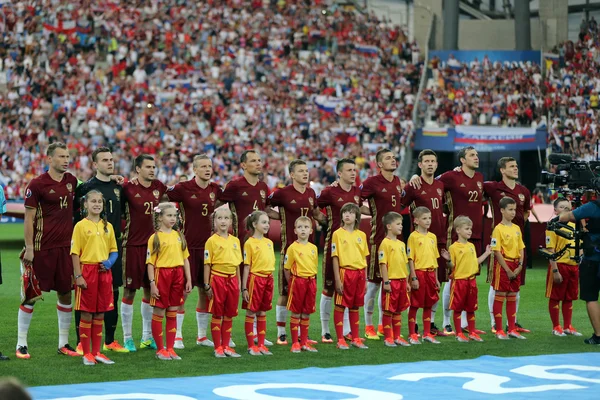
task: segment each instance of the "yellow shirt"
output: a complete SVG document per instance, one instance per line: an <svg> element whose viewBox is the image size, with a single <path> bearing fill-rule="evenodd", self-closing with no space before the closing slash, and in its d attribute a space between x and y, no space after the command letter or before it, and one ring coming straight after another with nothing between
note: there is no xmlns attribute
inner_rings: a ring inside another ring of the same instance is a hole
<svg viewBox="0 0 600 400"><path fill-rule="evenodd" d="M476 275L479 271L479 265L477 259L477 255L475 247L471 242L461 243L457 241L452 244L449 248L449 250L451 261L454 266L453 275L453 279L466 279Z"/></svg>
<svg viewBox="0 0 600 400"><path fill-rule="evenodd" d="M105 231L102 219L97 224L86 218L76 224L73 231L70 254L79 255L81 264L95 264L109 259L109 253L118 251L113 227L108 221L106 227L107 231Z"/></svg>
<svg viewBox="0 0 600 400"><path fill-rule="evenodd" d="M343 228L339 228L332 234L331 257L338 257L339 266L345 268L359 270L366 268L366 256L369 255L368 245L365 233L356 228L353 232L349 232Z"/></svg>
<svg viewBox="0 0 600 400"><path fill-rule="evenodd" d="M250 272L257 274L271 274L275 268L275 256L273 244L269 238L258 239L251 237L245 242L244 249L244 264L250 266Z"/></svg>
<svg viewBox="0 0 600 400"><path fill-rule="evenodd" d="M503 257L511 259L519 259L521 250L525 248L519 226L513 223L510 227L500 223L494 229L492 234L491 247L492 251L500 251Z"/></svg>
<svg viewBox="0 0 600 400"><path fill-rule="evenodd" d="M550 231L546 231L546 248L550 249L554 252L558 251L562 249L568 244L575 246L575 240L569 240L559 236L554 232ZM569 265L577 265L576 261L570 258L571 257L575 256L575 249L568 249L560 258L556 260L557 263L561 263ZM575 229L575 224L569 221L568 225Z"/></svg>
<svg viewBox="0 0 600 400"><path fill-rule="evenodd" d="M407 251L408 259L413 261L415 265L415 270L422 270L439 267L436 259L440 257L437 246L437 238L431 231L426 234L422 234L414 230L409 237L408 242Z"/></svg>
<svg viewBox="0 0 600 400"><path fill-rule="evenodd" d="M230 234L226 239L217 234L213 234L207 241L205 245L205 249L204 260L205 264L211 265L211 270L229 275L234 275L237 273L237 269L242 262L242 258L240 242L238 238Z"/></svg>
<svg viewBox="0 0 600 400"><path fill-rule="evenodd" d="M318 262L318 249L313 243L301 244L296 241L288 247L285 257L284 264L284 268L291 271L293 275L301 277L313 277L317 274Z"/></svg>
<svg viewBox="0 0 600 400"><path fill-rule="evenodd" d="M156 268L172 268L179 267L184 265L184 260L188 259L190 255L188 249L182 250L182 241L179 232L173 229L170 233L160 232L162 231L157 232L150 237L148 241L147 256L146 263L151 264ZM157 234L160 241L160 248L158 252L153 252L154 243L154 239Z"/></svg>
<svg viewBox="0 0 600 400"><path fill-rule="evenodd" d="M386 237L383 240L379 248L378 256L379 260L379 264L385 264L388 272L388 279L402 279L407 278L409 273L407 265L408 263L408 259L406 253L405 244L399 240L391 240Z"/></svg>

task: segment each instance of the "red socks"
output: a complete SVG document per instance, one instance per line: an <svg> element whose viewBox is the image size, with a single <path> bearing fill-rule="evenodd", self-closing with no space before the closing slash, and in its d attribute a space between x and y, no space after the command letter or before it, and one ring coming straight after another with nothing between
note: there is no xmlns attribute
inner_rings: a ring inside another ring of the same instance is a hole
<svg viewBox="0 0 600 400"><path fill-rule="evenodd" d="M423 308L423 336L427 336L431 334L430 332L431 328L431 317L432 311L431 313L431 308Z"/></svg>
<svg viewBox="0 0 600 400"><path fill-rule="evenodd" d="M517 328L516 327L515 322L516 324L516 295L507 296L506 310L508 323L508 332L512 331Z"/></svg>
<svg viewBox="0 0 600 400"><path fill-rule="evenodd" d="M401 314L394 314L392 318L393 324L393 335L394 339L399 338L401 334L401 323L402 325L401 318Z"/></svg>
<svg viewBox="0 0 600 400"><path fill-rule="evenodd" d="M264 346L264 344L266 333L266 316L257 316L257 329L258 345L259 347Z"/></svg>
<svg viewBox="0 0 600 400"><path fill-rule="evenodd" d="M292 316L290 319L290 329L292 341L292 345L296 343L298 343L298 328L300 323L300 319Z"/></svg>
<svg viewBox="0 0 600 400"><path fill-rule="evenodd" d="M80 336L80 340L84 354L89 354L91 351L90 345L92 333L92 320L85 320L81 318L79 326Z"/></svg>
<svg viewBox="0 0 600 400"><path fill-rule="evenodd" d="M384 336L386 340L393 340L394 338L392 323L392 313L385 311L382 318L383 329L384 331Z"/></svg>
<svg viewBox="0 0 600 400"><path fill-rule="evenodd" d="M335 306L334 311L334 324L337 338L338 342L344 338L343 333L343 321L344 313L345 309L341 307L337 306Z"/></svg>
<svg viewBox="0 0 600 400"><path fill-rule="evenodd" d="M167 349L173 349L175 339L177 330L177 311L166 311L166 345Z"/></svg>
<svg viewBox="0 0 600 400"><path fill-rule="evenodd" d="M572 301L570 300L566 300L562 302L562 310L564 322L564 328L569 329L571 329L570 328L572 324L572 314L573 310Z"/></svg>
<svg viewBox="0 0 600 400"><path fill-rule="evenodd" d="M91 329L92 340L91 344L92 348L92 353L94 356L100 352L102 337L103 323L103 319L98 319L94 318L92 322L92 331Z"/></svg>
<svg viewBox="0 0 600 400"><path fill-rule="evenodd" d="M550 299L549 300L549 311L552 324L553 327L560 325L559 314L559 308L560 308L559 304L560 302L556 300ZM563 314L564 316L564 311Z"/></svg>
<svg viewBox="0 0 600 400"><path fill-rule="evenodd" d="M360 338L359 329L359 316L358 309L349 309L349 320L351 328L351 332L353 340L356 339Z"/></svg>
<svg viewBox="0 0 600 400"><path fill-rule="evenodd" d="M454 310L453 313L454 331L455 329L456 335L458 335L462 333L461 319L461 311L458 311ZM470 332L472 332L471 329Z"/></svg>
<svg viewBox="0 0 600 400"><path fill-rule="evenodd" d="M213 315L211 321L211 332L214 345L214 348L217 349L222 346L222 334L221 329L222 321L223 317L218 317Z"/></svg>
<svg viewBox="0 0 600 400"><path fill-rule="evenodd" d="M416 317L418 309L418 308L412 306L409 308L409 312L408 316L409 318L408 323L409 331L409 335L412 335L416 333L415 331L416 323Z"/></svg>
<svg viewBox="0 0 600 400"><path fill-rule="evenodd" d="M222 331L222 346L224 347L228 347L230 342L232 329L232 318L230 317L223 317L222 328L221 333Z"/></svg>
<svg viewBox="0 0 600 400"><path fill-rule="evenodd" d="M302 347L307 345L308 335L309 326L310 322L309 318L302 318L300 324L300 333L301 337L300 338Z"/></svg>
<svg viewBox="0 0 600 400"><path fill-rule="evenodd" d="M163 320L163 316L160 316L153 313L151 323L152 336L156 343L158 352L164 348L163 333L163 328L162 324Z"/></svg>
<svg viewBox="0 0 600 400"><path fill-rule="evenodd" d="M504 303L504 301L506 297L504 296L495 295L493 306L493 313L497 331L501 331L503 330L503 326L502 311Z"/></svg>
<svg viewBox="0 0 600 400"><path fill-rule="evenodd" d="M253 329L254 321L254 317L246 316L245 319L245 331L247 342L248 348L250 348L254 346L254 336ZM258 321L257 323L257 332L258 330Z"/></svg>
<svg viewBox="0 0 600 400"><path fill-rule="evenodd" d="M473 312L467 312L467 316L468 326L469 332L474 333L475 333L475 313Z"/></svg>

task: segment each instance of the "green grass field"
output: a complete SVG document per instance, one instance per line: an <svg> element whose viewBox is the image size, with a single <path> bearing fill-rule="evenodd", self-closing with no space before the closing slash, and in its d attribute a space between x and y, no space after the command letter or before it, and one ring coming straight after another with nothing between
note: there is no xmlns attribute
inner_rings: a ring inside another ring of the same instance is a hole
<svg viewBox="0 0 600 400"><path fill-rule="evenodd" d="M20 300L18 254L22 246L23 226L19 224L5 224L0 227L0 246L2 253L4 283L0 288L0 350L12 357L10 361L0 363L0 376L15 376L25 384L31 386L141 379L143 378L209 375L313 367L332 367L448 359L472 359L483 355L518 356L599 351L596 347L584 345L581 337L552 337L545 294L545 261L538 260L536 267L528 272L527 285L521 289L520 323L533 330L526 340L498 341L489 332L489 318L487 303L488 286L482 276L479 281L480 295L480 309L477 314L478 327L488 331L483 343L459 343L453 338L441 338L442 345L425 344L408 348L385 348L382 341L367 341L369 350L352 349L340 352L332 344L317 344L319 353L290 354L290 346L273 346L273 357L252 357L247 355L243 325L244 318L241 314L234 321L233 339L238 345L237 350L244 356L240 359L215 359L210 348L195 346L196 325L195 316L196 293L192 294L186 306L187 313L184 325L184 338L186 349L178 351L183 360L178 362L160 362L154 358L153 351L145 350L130 354L108 354L117 363L111 366L99 365L92 368L84 368L80 358L72 358L56 355L57 337L56 297L54 293L45 293L45 301L37 303L29 334L30 360L17 360L14 356L17 333L17 312ZM583 302L579 301L574 304L573 324L586 335L591 334ZM133 336L138 342L141 334L140 297L136 297ZM317 339L322 335L318 313L311 318L310 337ZM268 339L276 340L275 314L273 309L268 315ZM441 306L436 317L437 326L442 326ZM406 335L407 318L404 314L402 332ZM117 339L122 341L122 331L119 324ZM75 333L72 327L71 344L75 346ZM365 326L361 316L361 328Z"/></svg>

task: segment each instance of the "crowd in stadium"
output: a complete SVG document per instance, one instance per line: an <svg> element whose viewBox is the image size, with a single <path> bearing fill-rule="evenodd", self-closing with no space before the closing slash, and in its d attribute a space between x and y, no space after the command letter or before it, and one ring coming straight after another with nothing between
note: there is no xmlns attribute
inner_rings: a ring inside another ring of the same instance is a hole
<svg viewBox="0 0 600 400"><path fill-rule="evenodd" d="M357 157L361 168L372 158L371 150L358 146L358 138L373 143L383 142L403 154L403 144L412 130L412 109L420 75L419 50L399 27L370 15L362 15L330 6L314 7L314 1L214 1L185 4L171 0L134 9L108 2L58 2L50 5L37 1L26 7L22 3L3 7L4 44L0 46L0 75L6 76L5 89L0 95L0 178L9 199L22 198L27 181L42 172L43 147L58 139L68 143L73 161L72 170L84 181L92 175L89 153L98 145L110 145L114 152L120 174L129 175L132 158L141 153L156 154L160 160L159 178L170 185L182 174L191 174L191 156L201 153L212 155L217 171L215 180L221 184L237 173L237 155L252 142L265 155L266 175L270 188L285 183L287 161L300 156L324 165L342 154ZM312 180L327 181L325 167ZM372 175L367 164L363 176ZM267 19L271 30L262 30Z"/></svg>

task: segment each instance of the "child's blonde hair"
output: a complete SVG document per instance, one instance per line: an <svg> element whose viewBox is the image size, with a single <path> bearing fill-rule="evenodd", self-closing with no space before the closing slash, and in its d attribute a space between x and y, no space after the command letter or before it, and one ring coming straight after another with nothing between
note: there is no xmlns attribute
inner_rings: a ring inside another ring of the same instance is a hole
<svg viewBox="0 0 600 400"><path fill-rule="evenodd" d="M428 208L423 206L419 206L414 209L412 214L415 219L420 217L426 214L431 214L431 212Z"/></svg>
<svg viewBox="0 0 600 400"><path fill-rule="evenodd" d="M305 216L300 216L299 219L298 217L294 223L294 227L296 227L297 226L299 222L306 222L310 224L312 227L312 221L309 217Z"/></svg>
<svg viewBox="0 0 600 400"><path fill-rule="evenodd" d="M457 228L462 228L463 226L468 225L472 226L473 224L472 220L467 216L461 215L454 219L453 225L455 230L459 229Z"/></svg>
<svg viewBox="0 0 600 400"><path fill-rule="evenodd" d="M164 215L165 210L173 209L177 210L174 204L169 202L164 203L160 203L154 210L154 228L155 232L152 249L152 254L158 253L160 250L160 240L158 234L160 227L160 223L159 218ZM182 252L187 248L187 243L184 235L180 229L181 223L180 219L179 212L177 212L177 222L173 229L177 231L179 235L182 245Z"/></svg>

